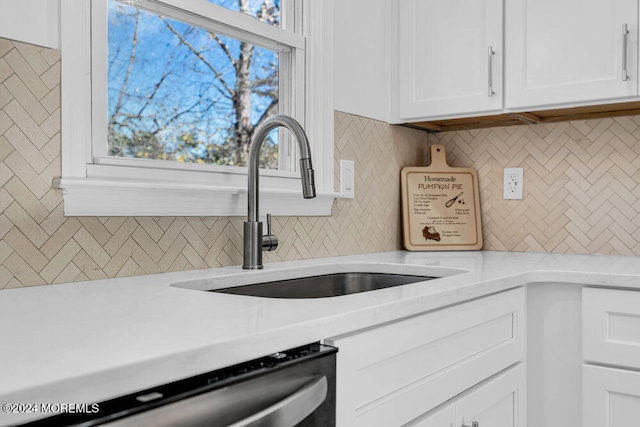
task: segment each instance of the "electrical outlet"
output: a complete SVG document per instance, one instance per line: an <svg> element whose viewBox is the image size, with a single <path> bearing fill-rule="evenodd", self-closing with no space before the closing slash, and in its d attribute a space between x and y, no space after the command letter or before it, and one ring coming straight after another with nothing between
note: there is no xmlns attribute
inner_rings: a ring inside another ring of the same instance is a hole
<svg viewBox="0 0 640 427"><path fill-rule="evenodd" d="M504 168L504 184L503 199L523 199L523 168Z"/></svg>

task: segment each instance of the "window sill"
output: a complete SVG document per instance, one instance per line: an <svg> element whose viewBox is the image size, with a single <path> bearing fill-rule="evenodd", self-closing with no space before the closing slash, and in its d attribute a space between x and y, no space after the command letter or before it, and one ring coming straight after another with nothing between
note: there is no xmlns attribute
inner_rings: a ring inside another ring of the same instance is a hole
<svg viewBox="0 0 640 427"><path fill-rule="evenodd" d="M64 201L64 216L247 216L247 189L243 187L200 185L177 183L160 183L147 181L62 178L53 181L54 187L62 190ZM276 216L330 216L334 199L341 197L341 193L318 193L317 198L303 200L301 190L283 190L267 188L260 190L260 214L270 213Z"/></svg>

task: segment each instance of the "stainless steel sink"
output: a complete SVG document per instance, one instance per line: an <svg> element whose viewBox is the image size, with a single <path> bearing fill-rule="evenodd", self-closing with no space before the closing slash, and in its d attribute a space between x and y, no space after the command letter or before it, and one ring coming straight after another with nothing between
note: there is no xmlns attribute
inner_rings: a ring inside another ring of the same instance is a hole
<svg viewBox="0 0 640 427"><path fill-rule="evenodd" d="M291 299L302 298L321 298L347 295L435 279L438 277L366 272L341 272L338 273L297 278L210 290L214 292L270 298L287 298Z"/></svg>

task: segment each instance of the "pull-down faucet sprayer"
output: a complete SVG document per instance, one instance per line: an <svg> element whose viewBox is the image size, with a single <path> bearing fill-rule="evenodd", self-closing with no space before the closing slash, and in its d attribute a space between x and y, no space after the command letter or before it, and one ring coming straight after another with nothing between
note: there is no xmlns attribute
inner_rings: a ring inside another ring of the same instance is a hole
<svg viewBox="0 0 640 427"><path fill-rule="evenodd" d="M262 269L262 250L275 250L278 244L276 236L271 234L270 215L267 215L268 230L266 235L262 235L262 224L259 220L259 153L264 141L271 130L279 126L289 129L297 141L300 151L300 171L302 182L303 198L312 198L316 197L314 174L311 161L311 153L308 139L301 125L294 119L288 116L277 115L269 118L256 130L251 142L248 166L248 217L244 225L244 269Z"/></svg>

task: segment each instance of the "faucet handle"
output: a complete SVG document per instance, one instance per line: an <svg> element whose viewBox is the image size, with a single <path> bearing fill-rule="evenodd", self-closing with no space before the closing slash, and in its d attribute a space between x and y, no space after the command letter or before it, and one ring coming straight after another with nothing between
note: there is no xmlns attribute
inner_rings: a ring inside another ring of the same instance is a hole
<svg viewBox="0 0 640 427"><path fill-rule="evenodd" d="M272 251L276 249L278 245L278 240L276 236L272 234L271 229L271 214L266 214L267 230L267 234L262 236L262 247L264 251Z"/></svg>
<svg viewBox="0 0 640 427"><path fill-rule="evenodd" d="M271 214L269 213L266 214L267 230L267 235L271 235Z"/></svg>

